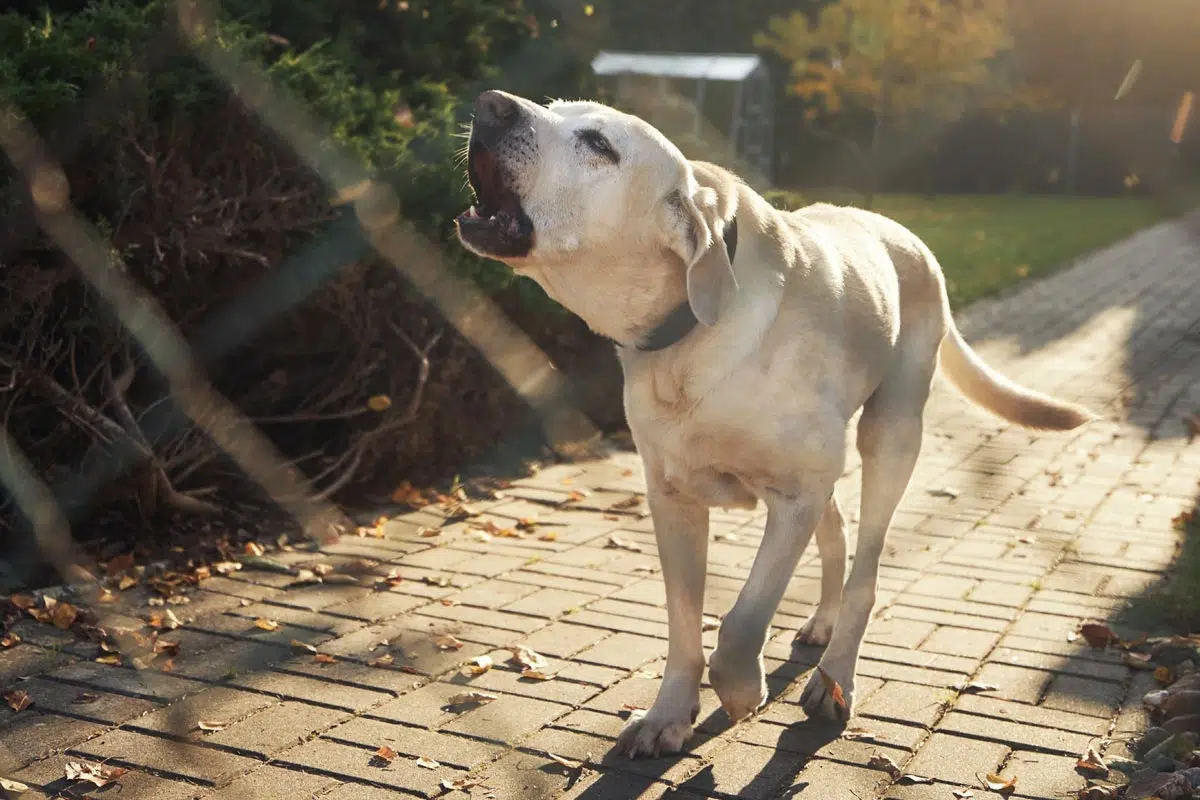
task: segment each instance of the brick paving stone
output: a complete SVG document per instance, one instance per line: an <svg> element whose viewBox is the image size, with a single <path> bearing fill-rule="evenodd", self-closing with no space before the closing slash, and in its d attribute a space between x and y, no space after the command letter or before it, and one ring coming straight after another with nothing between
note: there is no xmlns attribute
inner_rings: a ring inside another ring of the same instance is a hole
<svg viewBox="0 0 1200 800"><path fill-rule="evenodd" d="M527 595L520 599L505 606L506 611L541 617L556 618L573 608L581 608L594 599L596 595L556 588L544 588Z"/></svg>
<svg viewBox="0 0 1200 800"><path fill-rule="evenodd" d="M479 583L455 595L454 599L460 603L470 606L476 606L489 609L498 609L537 591L537 587L496 578Z"/></svg>
<svg viewBox="0 0 1200 800"><path fill-rule="evenodd" d="M1038 651L1000 646L989 656L989 660L1014 666L1024 666L1081 677L1116 682L1124 681L1131 670L1119 661L1120 657L1117 653L1088 652L1064 645L1056 654L1048 647ZM1001 645L1015 641L1011 637L1003 637ZM1036 647L1038 643L1034 641L1032 646ZM1030 646L1022 642L1023 646Z"/></svg>
<svg viewBox="0 0 1200 800"><path fill-rule="evenodd" d="M904 769L908 772L950 783L977 785L976 774L995 772L1011 750L1007 745L991 741L984 741L935 731Z"/></svg>
<svg viewBox="0 0 1200 800"><path fill-rule="evenodd" d="M223 788L208 793L196 794L197 800L295 800L299 798L315 796L337 784L337 779L331 777L309 773L298 770L290 770L268 765L260 768L249 774L236 779ZM363 794L355 795L355 800L363 800Z"/></svg>
<svg viewBox="0 0 1200 800"><path fill-rule="evenodd" d="M988 631L982 631L946 626L941 626L919 646L920 650L937 653L963 656L976 659L982 659L990 652L1000 638L1000 634Z"/></svg>
<svg viewBox="0 0 1200 800"><path fill-rule="evenodd" d="M83 755L97 760L142 767L212 785L221 786L236 776L257 767L261 762L243 756L159 737L123 730L116 730L73 746L67 754Z"/></svg>
<svg viewBox="0 0 1200 800"><path fill-rule="evenodd" d="M953 710L939 723L939 730L973 736L1013 746L1035 747L1046 750L1066 754L1082 754L1094 737L1086 735L1048 728L1035 727L992 717L984 717Z"/></svg>
<svg viewBox="0 0 1200 800"><path fill-rule="evenodd" d="M878 644L902 648L916 648L930 636L938 627L933 623L889 617L884 619L876 619L872 621L867 630L865 641Z"/></svg>
<svg viewBox="0 0 1200 800"><path fill-rule="evenodd" d="M0 772L6 773L13 772L37 759L72 746L82 740L102 733L107 729L106 725L76 720L50 713L42 713L32 710L26 710L12 716L0 723Z"/></svg>
<svg viewBox="0 0 1200 800"><path fill-rule="evenodd" d="M510 695L504 695L495 700L464 713L443 727L444 730L499 742L512 743L535 731L571 710L570 706Z"/></svg>
<svg viewBox="0 0 1200 800"><path fill-rule="evenodd" d="M1052 728L1097 736L1103 735L1108 730L1109 720L1074 713L1049 707L1024 704L984 695L967 694L960 697L955 706L956 710L987 716L1011 720L1029 725Z"/></svg>
<svg viewBox="0 0 1200 800"><path fill-rule="evenodd" d="M304 742L313 734L324 730L349 717L350 712L318 707L298 702L286 701L268 707L218 732L204 735L204 742L237 749L267 757L274 757Z"/></svg>
<svg viewBox="0 0 1200 800"><path fill-rule="evenodd" d="M902 720L928 726L932 726L942 714L953 699L953 692L948 689L925 686L894 681L889 681L862 703L857 706L857 712L866 716L880 717L892 720Z"/></svg>
<svg viewBox="0 0 1200 800"><path fill-rule="evenodd" d="M735 742L721 750L715 759L681 784L683 789L718 797L747 798L753 800L777 797L807 761L806 757L780 750Z"/></svg>
<svg viewBox="0 0 1200 800"><path fill-rule="evenodd" d="M469 770L496 757L505 752L505 747L445 733L437 733L421 728L411 728L371 719L354 718L323 733L323 738L377 748L383 745L389 746L398 753L414 757L422 757Z"/></svg>
<svg viewBox="0 0 1200 800"><path fill-rule="evenodd" d="M635 669L649 661L665 655L665 644L662 640L628 633L618 633L576 654L575 658L581 661L623 669Z"/></svg>
<svg viewBox="0 0 1200 800"><path fill-rule="evenodd" d="M1121 702L1124 692L1122 684L1080 677L1072 675L1058 675L1050 682L1049 690L1042 703L1046 707L1102 718L1106 721L1111 719L1115 710Z"/></svg>
<svg viewBox="0 0 1200 800"><path fill-rule="evenodd" d="M301 700L314 704L359 712L385 702L393 696L390 692L379 692L299 675L276 672L260 672L234 676L229 682L233 685L254 690L287 699Z"/></svg>
<svg viewBox="0 0 1200 800"><path fill-rule="evenodd" d="M204 684L151 669L143 670L105 665L92 662L81 662L55 670L47 675L52 679L73 682L80 685L151 700L169 701L205 688Z"/></svg>
<svg viewBox="0 0 1200 800"><path fill-rule="evenodd" d="M62 651L50 650L30 644L22 644L15 647L4 650L0 663L0 686L6 685L26 676L42 674L75 661L71 655Z"/></svg>
<svg viewBox="0 0 1200 800"><path fill-rule="evenodd" d="M403 790L408 793L429 797L440 793L440 780L452 779L463 774L449 767L442 766L432 770L417 766L415 759L398 757L388 764L373 756L375 748L364 748L346 745L324 739L316 739L291 750L279 761L284 764L310 768L331 775L349 778ZM362 794L350 794L356 798Z"/></svg>
<svg viewBox="0 0 1200 800"><path fill-rule="evenodd" d="M813 759L792 779L791 785L781 797L802 797L806 800L844 800L849 797L873 798L889 782L883 772L821 759Z"/></svg>
<svg viewBox="0 0 1200 800"><path fill-rule="evenodd" d="M1016 778L1016 796L1046 800L1060 800L1065 797L1074 797L1088 782L1074 770L1077 757L1066 757L1018 750L1012 753L1000 775L1006 779Z"/></svg>
<svg viewBox="0 0 1200 800"><path fill-rule="evenodd" d="M1032 704L1039 702L1052 677L1049 673L1039 670L989 662L984 664L976 676L975 681L997 687L987 692L987 696Z"/></svg>
<svg viewBox="0 0 1200 800"><path fill-rule="evenodd" d="M896 763L903 763L917 745L928 734L920 728L896 725L872 719L855 721L854 725L869 731L877 738L867 739L853 739L837 738L837 733L816 725L801 723L789 725L779 725L768 720L749 727L738 740L745 743L853 764L864 764L876 753L884 753Z"/></svg>
<svg viewBox="0 0 1200 800"><path fill-rule="evenodd" d="M591 685L556 679L546 681L522 677L517 671L504 669L492 669L478 676L455 676L451 681L461 685L462 689L478 689L491 692L502 692L571 705L580 705L598 693L597 687ZM555 674L552 667L548 674Z"/></svg>
<svg viewBox="0 0 1200 800"><path fill-rule="evenodd" d="M93 688L86 689L73 684L58 683L40 678L34 678L20 683L19 688L27 692L31 699L33 709L59 713L68 716L73 716L108 725L117 725L145 713L161 707L161 703L139 698L134 698Z"/></svg>
<svg viewBox="0 0 1200 800"><path fill-rule="evenodd" d="M559 621L543 628L524 638L522 643L534 650L547 655L568 658L606 638L609 634L605 631L591 627Z"/></svg>
<svg viewBox="0 0 1200 800"><path fill-rule="evenodd" d="M213 721L230 724L278 702L271 696L223 687L215 687L193 694L164 708L137 718L129 725L141 730L169 734L177 737L198 736L198 722L203 721Z"/></svg>

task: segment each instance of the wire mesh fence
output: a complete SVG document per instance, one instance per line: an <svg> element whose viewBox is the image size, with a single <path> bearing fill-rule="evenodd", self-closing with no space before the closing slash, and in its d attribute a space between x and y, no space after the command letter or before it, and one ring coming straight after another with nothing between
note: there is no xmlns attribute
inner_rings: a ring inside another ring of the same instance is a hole
<svg viewBox="0 0 1200 800"><path fill-rule="evenodd" d="M216 8L203 2L181 2L172 24L140 58L142 74L183 50L223 83L249 114L274 134L348 214L268 269L261 280L211 313L190 338L124 264L120 245L72 203L72 188L53 152L70 154L84 125L68 124L53 132L36 131L15 107L0 108L0 148L27 187L31 205L0 245L0 260L34 236L43 235L120 329L114 352L86 382L103 396L103 414L81 402L22 352L0 351L6 392L29 391L58 406L65 418L94 434L98 447L49 480L22 449L8 419L0 437L0 471L11 519L7 535L31 541L29 559L51 562L68 591L38 600L31 612L55 622L55 614L84 634L104 664L119 663L127 672L122 684L128 696L163 697L157 681L179 646L157 636L180 627L168 601L182 588L240 567L197 564L186 578L157 575L163 590L150 610L150 628L115 601L110 579L124 571L86 555L73 534L93 500L137 466L155 503L178 512L204 514L215 505L204 490L181 489L179 482L217 459L227 460L303 534L290 540L297 561L335 550L341 537L359 527L331 499L357 472L369 441L378 446L416 417L441 331L430 330L422 340L400 326L390 326L392 346L408 356L415 370L403 402L393 404L391 392L377 395L389 414L357 444L304 470L262 430L271 421L249 415L217 389L208 375L213 363L232 356L264 326L334 280L342 268L371 252L416 290L538 416L547 439L563 453L595 442L599 434L546 354L477 285L448 266L443 251L405 218L395 191L379 173L331 135L328 125L255 63L214 40ZM696 113L696 98L658 86L633 88L615 100L649 119L678 119L679 136L690 140L689 154L730 154L723 132ZM175 754L157 768L163 775L190 776L198 746L236 755L240 748L195 738L195 717L181 711L168 714L159 740ZM330 686L348 686L361 679L398 687L410 673L364 648L337 656L382 676L336 680ZM116 113L134 77L80 99L76 121ZM311 644L275 640L271 649L236 654L226 669L253 672L287 649L313 650ZM153 372L155 392L134 410L128 396L141 371ZM324 577L290 565L284 552L278 561L280 572L292 584ZM386 563L363 567L377 581L391 581ZM279 624L261 615L250 622L269 633ZM364 413L359 407L320 411L328 417ZM107 768L139 764L114 753ZM385 786L387 782L367 773L363 786ZM520 713L497 724L520 727ZM1114 136L1110 148L1133 139ZM770 187L760 174L755 185ZM291 675L305 671L292 663Z"/></svg>

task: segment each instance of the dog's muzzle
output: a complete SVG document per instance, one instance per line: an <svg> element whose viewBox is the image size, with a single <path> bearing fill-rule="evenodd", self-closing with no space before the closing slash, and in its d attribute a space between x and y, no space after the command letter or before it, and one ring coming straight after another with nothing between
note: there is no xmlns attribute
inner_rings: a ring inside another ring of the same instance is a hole
<svg viewBox="0 0 1200 800"><path fill-rule="evenodd" d="M459 237L476 252L499 259L525 257L534 247L534 230L532 222L524 211L510 175L503 162L507 139L524 113L516 99L502 92L486 90L476 99L475 114L468 150L468 177L477 202L456 219Z"/></svg>

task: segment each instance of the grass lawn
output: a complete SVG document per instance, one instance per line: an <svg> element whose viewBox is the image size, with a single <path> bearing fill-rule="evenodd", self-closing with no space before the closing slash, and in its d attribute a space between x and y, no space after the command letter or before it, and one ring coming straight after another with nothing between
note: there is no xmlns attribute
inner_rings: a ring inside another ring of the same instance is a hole
<svg viewBox="0 0 1200 800"><path fill-rule="evenodd" d="M1171 198L1116 197L1112 198L1004 195L947 195L931 197L903 194L878 194L873 209L910 227L930 246L945 271L952 306L958 308L1029 278L1047 274L1070 263L1075 258L1119 240L1169 216L1200 204L1200 192L1189 189ZM817 190L797 194L785 191L768 192L767 198L782 208L794 209L816 201L859 206L862 197L855 193Z"/></svg>
<svg viewBox="0 0 1200 800"><path fill-rule="evenodd" d="M1119 240L1164 218L1168 214L1162 204L1147 198L1109 198L1034 196L949 196L930 198L908 195L882 195L877 197L875 210L902 223L922 237L936 255L945 272L951 303L957 308L1026 279L1048 274L1090 251Z"/></svg>

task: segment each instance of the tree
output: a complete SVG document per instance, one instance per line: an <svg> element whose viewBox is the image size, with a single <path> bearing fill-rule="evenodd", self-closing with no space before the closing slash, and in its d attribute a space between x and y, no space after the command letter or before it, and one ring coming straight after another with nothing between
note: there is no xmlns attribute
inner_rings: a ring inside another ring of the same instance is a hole
<svg viewBox="0 0 1200 800"><path fill-rule="evenodd" d="M1005 58L1012 46L1008 25L1008 0L836 0L811 17L799 12L771 19L767 31L755 38L757 46L775 52L791 64L791 92L810 104L805 117L815 130L842 139L855 152L866 174L865 204L871 205L877 181L880 146L885 125L919 115L939 121L953 121L971 106L1011 104L1014 96ZM815 125L823 116L830 120L858 112L872 119L870 140L865 152L855 139Z"/></svg>

